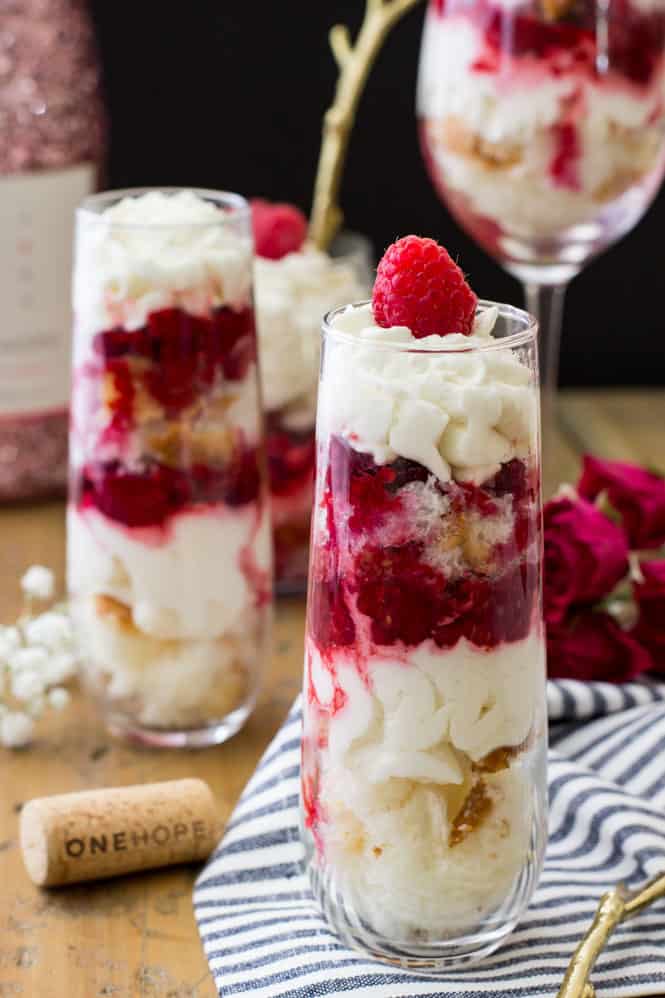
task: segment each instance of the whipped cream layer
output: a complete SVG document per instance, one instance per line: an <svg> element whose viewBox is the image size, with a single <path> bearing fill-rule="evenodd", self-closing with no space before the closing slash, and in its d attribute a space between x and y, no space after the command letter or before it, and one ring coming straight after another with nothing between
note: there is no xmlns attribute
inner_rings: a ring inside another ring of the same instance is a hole
<svg viewBox="0 0 665 998"><path fill-rule="evenodd" d="M129 528L116 524L95 509L80 510L70 507L68 514L68 577L71 590L77 598L100 594L110 596L129 608L134 626L142 633L161 640L209 639L242 629L243 621L256 602L252 582L255 575L269 577L271 558L269 523L267 516L262 516L258 528L256 508L233 510L222 506L203 511L181 512L164 528Z"/></svg>
<svg viewBox="0 0 665 998"><path fill-rule="evenodd" d="M353 655L343 651L323 660L313 643L307 643L306 669L317 704L305 713L304 739L317 740L321 710L327 717L327 749L321 756L319 798L325 819L319 827L322 853L340 886L374 930L393 939L407 938L415 931L440 938L442 932L476 923L505 898L528 855L534 803L527 770L514 764L493 772L491 764L483 775L485 791L492 805L489 818L460 843L449 844L453 822L475 779L474 769L494 753L542 744L546 722L543 714L544 642L535 630L525 639L487 652L462 640L447 653L426 643L395 659L388 650L371 658L361 676Z"/></svg>
<svg viewBox="0 0 665 998"><path fill-rule="evenodd" d="M342 342L329 337L326 377L320 392L320 436L337 433L345 437L356 450L370 453L378 465L403 457L421 464L441 481L457 480L481 482L495 474L503 462L530 454L535 446L538 429L538 398L533 373L510 348L502 349L491 333L499 312L494 307L478 311L472 335L454 334L417 339L407 327L381 328L374 323L370 304L340 311L333 319L333 329L350 337Z"/></svg>
<svg viewBox="0 0 665 998"><path fill-rule="evenodd" d="M142 195L126 197L100 214L82 210L78 215L76 259L73 282L73 303L77 328L77 350L85 349L86 341L98 331L118 326L131 330L143 327L150 312L170 307L179 307L193 314L204 314L212 308L225 305L237 308L247 304L251 289L252 239L235 231L233 217L192 191L182 191L172 194L152 191Z"/></svg>
<svg viewBox="0 0 665 998"><path fill-rule="evenodd" d="M321 319L328 311L348 301L356 301L366 296L367 290L361 286L351 266L311 247L305 247L302 251L289 254L278 260L257 258L255 266L255 287L263 398L266 409L272 411L288 406L294 407L293 428L299 428L305 419L313 426L316 401L316 388L319 367Z"/></svg>
<svg viewBox="0 0 665 998"><path fill-rule="evenodd" d="M434 169L448 189L466 195L476 213L494 220L517 237L545 238L575 224L596 217L606 204L623 194L660 165L665 77L661 67L656 80L650 87L636 87L616 72L596 77L561 54L555 72L550 70L550 59L531 55L513 58L507 52L493 71L476 68L488 59L482 32L467 17L428 12L422 50L417 105L423 123L425 144ZM556 129L574 128L575 153L569 174L557 179L550 174L557 155Z"/></svg>
<svg viewBox="0 0 665 998"><path fill-rule="evenodd" d="M330 711L328 752L331 765L347 765L371 782L400 778L459 784L464 776L457 750L476 762L500 747L522 745L538 720L544 673L544 649L542 637L535 630L522 641L506 643L491 651L476 647L462 638L452 650L442 650L427 642L392 658L389 648L378 650L360 671L354 654L343 649L323 659L313 643L308 642L306 657L308 671L319 706ZM333 710L335 690L343 690L344 707Z"/></svg>

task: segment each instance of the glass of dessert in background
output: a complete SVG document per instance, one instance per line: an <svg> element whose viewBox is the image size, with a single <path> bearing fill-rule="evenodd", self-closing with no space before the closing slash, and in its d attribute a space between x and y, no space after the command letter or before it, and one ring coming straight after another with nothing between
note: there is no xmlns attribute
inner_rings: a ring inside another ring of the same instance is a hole
<svg viewBox="0 0 665 998"><path fill-rule="evenodd" d="M85 200L77 214L73 300L75 318L68 524L68 581L74 617L82 646L85 678L102 703L110 730L154 745L195 746L221 742L237 731L252 709L267 642L271 601L271 545L252 289L253 252L249 204L236 194L166 189L108 192Z"/></svg>
<svg viewBox="0 0 665 998"><path fill-rule="evenodd" d="M276 592L282 595L303 594L306 588L310 526L314 487L316 396L319 370L321 317L338 305L367 297L372 281L371 247L366 239L354 233L342 233L327 254L307 243L307 219L295 206L256 199L251 204L257 258L255 268L256 306L263 402L266 415L266 434L273 528Z"/></svg>
<svg viewBox="0 0 665 998"><path fill-rule="evenodd" d="M546 749L545 658L541 603L541 526L537 323L527 312L477 300L454 261L433 241L409 236L390 247L378 268L373 302L337 309L325 321L317 429L318 458L306 629L302 763L302 831L312 887L331 926L347 941L391 962L427 971L478 959L500 945L527 906L539 876L546 843Z"/></svg>
<svg viewBox="0 0 665 998"><path fill-rule="evenodd" d="M628 232L647 210L661 182L665 163L665 2L661 0L472 0L431 0L423 34L417 104L423 152L437 190L461 226L525 286L528 307L540 320L541 379L551 398L557 382L561 314L565 287L589 259Z"/></svg>

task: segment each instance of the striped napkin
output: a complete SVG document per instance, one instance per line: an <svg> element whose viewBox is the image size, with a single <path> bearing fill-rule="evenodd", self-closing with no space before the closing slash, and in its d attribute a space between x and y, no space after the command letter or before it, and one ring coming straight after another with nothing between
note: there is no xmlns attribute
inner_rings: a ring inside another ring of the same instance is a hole
<svg viewBox="0 0 665 998"><path fill-rule="evenodd" d="M601 894L620 880L633 888L665 869L665 683L633 683L620 686L567 680L548 683L551 752L549 756L550 834L545 870L530 908L512 936L497 953L474 967L429 978L386 966L346 947L332 934L318 910L301 867L303 853L298 832L299 755L301 711L298 701L266 752L238 804L220 846L200 876L194 892L194 907L202 940L220 996L251 995L255 998L319 998L338 995L391 998L457 995L466 998L490 994L499 998L554 997L572 952L589 923ZM602 998L665 994L665 901L618 928L598 963L593 980Z"/></svg>

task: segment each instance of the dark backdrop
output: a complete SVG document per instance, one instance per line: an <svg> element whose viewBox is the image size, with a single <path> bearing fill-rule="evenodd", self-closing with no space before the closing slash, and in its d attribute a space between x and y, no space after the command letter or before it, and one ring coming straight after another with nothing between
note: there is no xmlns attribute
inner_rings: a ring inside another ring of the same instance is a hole
<svg viewBox="0 0 665 998"><path fill-rule="evenodd" d="M294 201L308 211L319 146L321 118L333 92L337 72L327 46L327 29L338 20L357 28L364 0L193 0L179 4L149 0L92 0L105 74L111 129L108 186L175 184L227 188L247 195ZM420 158L414 116L415 82L423 9L421 5L397 26L382 52L364 96L351 145L343 193L347 225L371 236L378 253L396 237L411 232L437 237L458 257L480 296L520 303L520 287L462 233L435 196ZM646 218L628 237L590 265L569 289L562 352L562 382L570 384L665 384L665 319L660 290L665 286L665 197L662 192Z"/></svg>

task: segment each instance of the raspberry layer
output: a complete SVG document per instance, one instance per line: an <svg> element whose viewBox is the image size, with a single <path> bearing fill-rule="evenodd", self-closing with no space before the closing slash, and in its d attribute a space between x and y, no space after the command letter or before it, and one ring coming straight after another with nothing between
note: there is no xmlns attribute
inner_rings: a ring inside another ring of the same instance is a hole
<svg viewBox="0 0 665 998"><path fill-rule="evenodd" d="M122 390L132 379L132 361L136 366L142 386L157 404L163 407L166 418L176 417L210 389L220 375L228 381L241 381L256 358L256 351L253 313L251 309L217 308L208 316L193 315L180 308L169 308L150 313L146 325L132 330L117 327L97 334L93 341L93 351L104 370L112 374L118 385L119 397L116 410L118 418L131 424L133 396L130 388Z"/></svg>
<svg viewBox="0 0 665 998"><path fill-rule="evenodd" d="M496 72L501 62L505 60L506 38L510 38L509 54L515 59L545 60L553 74L574 64L576 71L597 79L605 71L599 62L598 21L600 16L593 5L581 5L571 14L563 13L560 19L546 19L527 2L516 5L484 0L464 5L452 0L432 0L432 8L437 16L463 16L475 25L482 37L485 48L474 67L481 72ZM606 53L611 71L636 86L649 85L657 74L665 45L665 8L657 2L651 7L626 0L617 0L609 7L606 25L607 36Z"/></svg>
<svg viewBox="0 0 665 998"><path fill-rule="evenodd" d="M313 639L324 658L334 648L370 642L377 646L394 645L415 646L428 639L441 648L453 647L462 637L480 648L490 649L505 642L521 640L530 632L538 589L538 571L536 558L538 478L521 460L512 460L481 487L470 483L437 483L422 465L403 459L382 467L338 437L332 437L323 503L329 539L319 544L312 564L310 629ZM431 511L441 520L430 532L413 530L412 525ZM344 554L339 551L338 532L344 531Z"/></svg>
<svg viewBox="0 0 665 998"><path fill-rule="evenodd" d="M118 461L101 463L90 462L80 469L73 482L72 497L79 510L95 508L115 522L126 527L165 527L178 513L199 506L207 507L219 504L233 508L255 503L259 500L261 477L259 454L256 448L247 448L236 453L232 461L223 468L199 463L188 469L173 468L152 460L146 460L135 469L129 469Z"/></svg>
<svg viewBox="0 0 665 998"><path fill-rule="evenodd" d="M266 433L275 555L275 576L277 584L282 590L302 591L306 584L311 512L314 492L314 472L316 452L314 426L303 430L291 428L283 423L279 413L268 414Z"/></svg>

